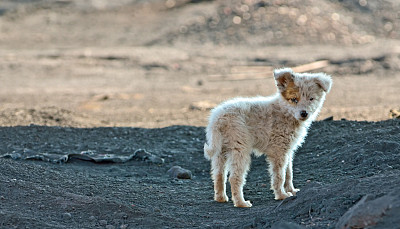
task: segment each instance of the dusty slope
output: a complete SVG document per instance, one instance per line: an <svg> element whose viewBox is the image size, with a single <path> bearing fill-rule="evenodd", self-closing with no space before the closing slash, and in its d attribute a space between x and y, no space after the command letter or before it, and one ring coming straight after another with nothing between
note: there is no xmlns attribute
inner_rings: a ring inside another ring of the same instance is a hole
<svg viewBox="0 0 400 229"><path fill-rule="evenodd" d="M157 164L141 161L132 161L122 164L98 164L76 160L63 165L37 161L15 161L9 158L0 158L1 174L1 201L0 220L2 228L31 226L45 228L105 227L111 224L114 228L187 227L269 227L279 221L290 222L312 228L334 228L340 217L366 195L371 199L394 196L389 205L385 201L383 207L372 206L379 210L379 214L370 216L377 224L373 228L395 228L400 222L399 207L400 157L400 121L394 120L374 123L366 122L334 121L318 122L314 124L304 146L299 150L294 162L295 172L294 184L302 189L297 197L282 202L273 200L273 195L269 188L269 181L266 164L263 158L254 158L245 191L246 197L252 201L254 207L250 209L238 209L233 207L232 203L222 204L213 201L212 183L209 174L209 163L203 158L202 147L204 140L204 129L196 127L176 126L159 129L117 128L101 128L83 129L33 126L27 127L0 127L0 153L5 154L23 148L43 153L91 150L107 153L119 153L127 149L133 150L142 148L165 159L165 163ZM193 172L193 180L176 180L169 177L166 172L172 165L179 165Z"/></svg>

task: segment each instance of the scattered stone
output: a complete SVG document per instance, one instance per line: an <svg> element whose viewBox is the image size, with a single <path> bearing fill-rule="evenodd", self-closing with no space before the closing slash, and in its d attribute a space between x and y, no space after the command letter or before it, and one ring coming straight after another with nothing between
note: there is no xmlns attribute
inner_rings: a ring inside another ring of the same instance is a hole
<svg viewBox="0 0 400 229"><path fill-rule="evenodd" d="M90 216L89 219L91 221L95 221L96 219L96 217L94 216Z"/></svg>
<svg viewBox="0 0 400 229"><path fill-rule="evenodd" d="M72 218L72 217L71 213L65 212L67 213L63 213L62 216L63 219L68 219Z"/></svg>
<svg viewBox="0 0 400 229"><path fill-rule="evenodd" d="M100 220L99 223L101 226L106 226L107 225L107 221L105 220Z"/></svg>
<svg viewBox="0 0 400 229"><path fill-rule="evenodd" d="M208 111L214 108L217 104L213 103L209 101L197 101L199 102L195 102L190 105L189 108L191 110Z"/></svg>
<svg viewBox="0 0 400 229"><path fill-rule="evenodd" d="M128 215L124 212L115 212L114 214L114 218L123 219L127 219L128 217Z"/></svg>
<svg viewBox="0 0 400 229"><path fill-rule="evenodd" d="M333 116L329 116L331 117L328 117L322 120L323 121L333 121Z"/></svg>
<svg viewBox="0 0 400 229"><path fill-rule="evenodd" d="M152 155L148 158L150 162L157 164L163 164L165 160L164 159L159 157L155 155Z"/></svg>
<svg viewBox="0 0 400 229"><path fill-rule="evenodd" d="M390 118L396 119L400 119L400 110L395 109L391 109L390 112L389 117L390 115Z"/></svg>
<svg viewBox="0 0 400 229"><path fill-rule="evenodd" d="M387 213L390 209L395 208L399 209L400 204L399 194L392 193L375 199L372 195L369 194L365 196L347 211L338 221L336 225L336 229L364 228L372 226L377 224Z"/></svg>
<svg viewBox="0 0 400 229"><path fill-rule="evenodd" d="M140 160L157 164L161 164L164 163L164 159L150 153L142 149L136 150L133 154L126 155L126 152L122 154L106 153L100 152L96 150L86 150L79 152L72 151L72 152L66 154L62 151L58 151L54 150L49 153L36 152L32 150L28 149L22 150L15 150L9 154L0 155L0 157L11 158L15 160L22 159L36 160L40 160L55 163L65 163L72 159L76 159L98 163L123 163L133 159ZM106 152L111 151L106 149Z"/></svg>
<svg viewBox="0 0 400 229"><path fill-rule="evenodd" d="M110 99L111 96L107 94L98 94L100 95L95 95L93 98L93 100L98 101L105 101L109 99Z"/></svg>
<svg viewBox="0 0 400 229"><path fill-rule="evenodd" d="M136 158L144 160L148 159L152 154L151 154L145 150L143 149L139 149L135 151L134 154Z"/></svg>
<svg viewBox="0 0 400 229"><path fill-rule="evenodd" d="M134 158L139 159L144 161L148 161L153 163L160 164L164 163L164 159L150 153L143 149L139 149L134 152Z"/></svg>
<svg viewBox="0 0 400 229"><path fill-rule="evenodd" d="M115 229L115 226L111 225L106 225L106 227L104 228L109 229Z"/></svg>
<svg viewBox="0 0 400 229"><path fill-rule="evenodd" d="M192 174L190 170L185 169L179 166L173 166L173 167L169 169L167 173L168 173L170 177L174 178L183 179L190 179L192 178Z"/></svg>
<svg viewBox="0 0 400 229"><path fill-rule="evenodd" d="M20 158L22 157L21 153L14 151L10 154L9 153L9 157L10 157L14 160L22 159Z"/></svg>

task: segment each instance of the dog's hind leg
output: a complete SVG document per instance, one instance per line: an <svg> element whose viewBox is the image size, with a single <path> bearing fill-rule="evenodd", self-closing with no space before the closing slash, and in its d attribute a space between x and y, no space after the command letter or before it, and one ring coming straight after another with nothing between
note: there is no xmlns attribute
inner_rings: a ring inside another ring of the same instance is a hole
<svg viewBox="0 0 400 229"><path fill-rule="evenodd" d="M229 153L231 163L230 168L230 175L229 179L231 186L232 198L235 207L251 207L252 205L249 201L245 201L243 194L243 187L245 183L245 179L248 171L250 167L251 157L250 152L238 151L239 150L234 150Z"/></svg>
<svg viewBox="0 0 400 229"><path fill-rule="evenodd" d="M226 187L227 173L226 162L226 158L225 154L222 152L214 156L212 159L211 165L212 169L212 178L214 182L214 192L215 190L214 200L218 202L228 202L228 198L226 194Z"/></svg>
<svg viewBox="0 0 400 229"><path fill-rule="evenodd" d="M286 177L284 187L286 192L293 194L291 195L296 195L297 192L301 190L299 189L294 188L293 181L293 156L290 156L288 160L288 162L286 170Z"/></svg>

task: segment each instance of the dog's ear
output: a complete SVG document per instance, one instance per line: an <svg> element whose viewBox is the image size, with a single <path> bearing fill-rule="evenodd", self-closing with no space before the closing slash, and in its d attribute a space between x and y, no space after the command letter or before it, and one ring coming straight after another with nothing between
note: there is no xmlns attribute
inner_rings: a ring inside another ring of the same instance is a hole
<svg viewBox="0 0 400 229"><path fill-rule="evenodd" d="M289 68L286 68L282 69L278 69L274 70L274 77L276 81L277 86L280 91L285 91L290 82L293 82L295 76L293 75L293 71Z"/></svg>
<svg viewBox="0 0 400 229"><path fill-rule="evenodd" d="M315 78L314 80L318 86L322 89L327 93L330 91L332 84L332 80L330 76L323 73L319 73Z"/></svg>

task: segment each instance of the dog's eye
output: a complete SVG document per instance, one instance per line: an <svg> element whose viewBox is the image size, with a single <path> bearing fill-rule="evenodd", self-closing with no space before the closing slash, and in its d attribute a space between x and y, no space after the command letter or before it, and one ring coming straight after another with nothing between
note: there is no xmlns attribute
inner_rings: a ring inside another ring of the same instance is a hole
<svg viewBox="0 0 400 229"><path fill-rule="evenodd" d="M292 98L291 100L292 102L297 104L298 102L297 98Z"/></svg>
<svg viewBox="0 0 400 229"><path fill-rule="evenodd" d="M313 101L314 99L315 98L310 98L310 101Z"/></svg>

